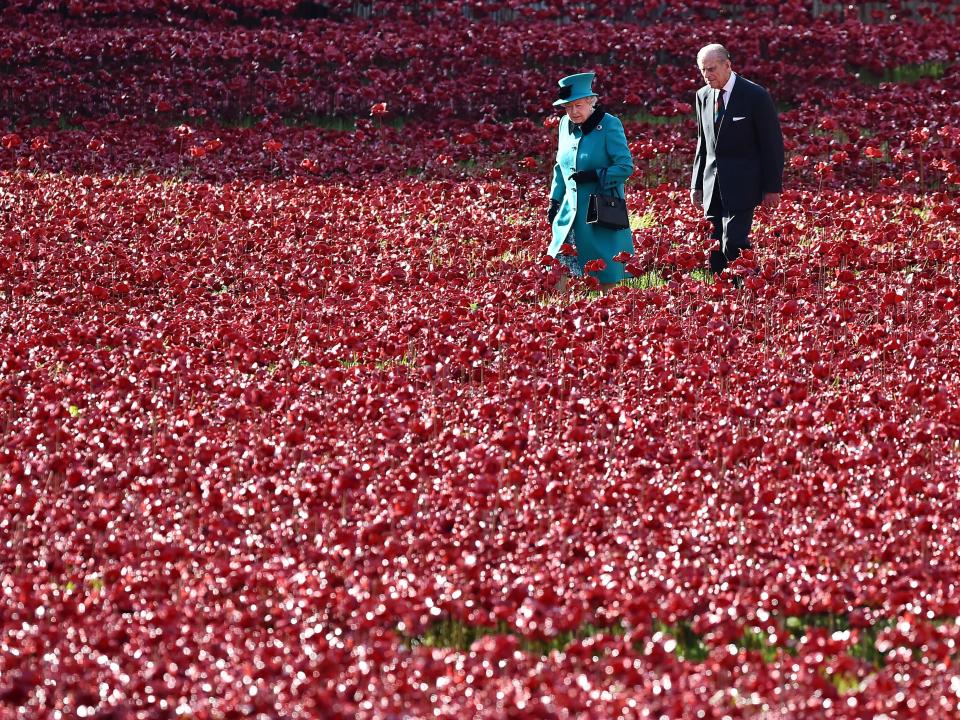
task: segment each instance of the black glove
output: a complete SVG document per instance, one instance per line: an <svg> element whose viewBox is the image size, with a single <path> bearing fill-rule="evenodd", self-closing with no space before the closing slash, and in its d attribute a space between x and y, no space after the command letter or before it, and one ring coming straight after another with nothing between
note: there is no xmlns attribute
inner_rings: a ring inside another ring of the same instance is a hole
<svg viewBox="0 0 960 720"><path fill-rule="evenodd" d="M588 170L575 172L571 177L572 180L577 183L596 182L600 179L596 169L592 170Z"/></svg>
<svg viewBox="0 0 960 720"><path fill-rule="evenodd" d="M552 224L559 210L560 206L559 202L551 199L549 209L547 215L548 222Z"/></svg>

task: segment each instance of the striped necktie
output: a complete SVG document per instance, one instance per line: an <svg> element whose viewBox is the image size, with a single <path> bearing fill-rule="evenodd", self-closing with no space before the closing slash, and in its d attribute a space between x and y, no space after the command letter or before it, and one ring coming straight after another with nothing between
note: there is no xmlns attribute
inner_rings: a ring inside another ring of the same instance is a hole
<svg viewBox="0 0 960 720"><path fill-rule="evenodd" d="M725 110L725 105L723 97L726 90L721 89L718 93L716 102L714 122L715 132L717 132L722 120Z"/></svg>

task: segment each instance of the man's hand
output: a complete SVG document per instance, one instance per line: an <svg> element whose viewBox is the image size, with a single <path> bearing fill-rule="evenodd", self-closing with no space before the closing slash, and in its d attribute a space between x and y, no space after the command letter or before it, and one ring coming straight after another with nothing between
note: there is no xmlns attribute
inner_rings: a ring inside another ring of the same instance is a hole
<svg viewBox="0 0 960 720"><path fill-rule="evenodd" d="M691 189L690 194L690 199L692 204L696 207L702 207L703 201L703 195L701 190Z"/></svg>
<svg viewBox="0 0 960 720"><path fill-rule="evenodd" d="M775 209L778 205L780 201L780 193L765 193L762 202L762 207L769 209Z"/></svg>

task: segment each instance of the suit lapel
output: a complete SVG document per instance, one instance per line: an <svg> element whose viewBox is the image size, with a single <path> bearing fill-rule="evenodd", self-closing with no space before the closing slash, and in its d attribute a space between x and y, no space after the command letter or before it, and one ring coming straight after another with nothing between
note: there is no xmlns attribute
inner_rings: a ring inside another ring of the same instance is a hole
<svg viewBox="0 0 960 720"><path fill-rule="evenodd" d="M701 119L704 131L704 134L708 141L715 144L714 119L713 107L711 103L711 91L709 85L703 92L703 96L701 104Z"/></svg>
<svg viewBox="0 0 960 720"><path fill-rule="evenodd" d="M741 93L741 84L739 75L734 83L733 87L730 92L730 96L725 103L725 107L724 114L717 132L717 137L719 136L719 132L732 121L726 119L733 116L733 111L738 103Z"/></svg>

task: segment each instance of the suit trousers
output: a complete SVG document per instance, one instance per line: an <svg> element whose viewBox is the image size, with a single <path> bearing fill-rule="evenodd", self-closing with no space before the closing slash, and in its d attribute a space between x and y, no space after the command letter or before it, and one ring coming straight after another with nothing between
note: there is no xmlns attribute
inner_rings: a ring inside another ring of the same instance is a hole
<svg viewBox="0 0 960 720"><path fill-rule="evenodd" d="M731 262L739 257L741 250L752 248L748 238L752 224L754 212L754 208L744 210L728 211L724 208L720 195L719 189L715 188L712 194L711 202L706 215L713 225L713 231L711 237L718 242L718 248L712 251L710 257L710 268L712 272L717 273L723 270Z"/></svg>

